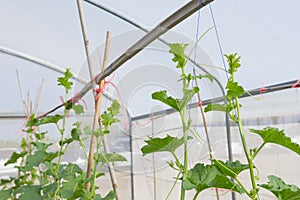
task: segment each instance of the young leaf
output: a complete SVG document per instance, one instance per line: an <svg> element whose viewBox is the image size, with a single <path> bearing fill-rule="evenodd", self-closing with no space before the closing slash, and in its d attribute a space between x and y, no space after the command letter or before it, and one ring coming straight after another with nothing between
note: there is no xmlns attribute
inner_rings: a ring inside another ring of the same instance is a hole
<svg viewBox="0 0 300 200"><path fill-rule="evenodd" d="M77 115L84 113L84 109L82 105L78 104L74 105L72 105L72 109L74 110Z"/></svg>
<svg viewBox="0 0 300 200"><path fill-rule="evenodd" d="M201 79L206 78L210 80L212 83L214 79L214 77L210 74L200 74L195 77L196 78Z"/></svg>
<svg viewBox="0 0 300 200"><path fill-rule="evenodd" d="M64 72L64 77L59 77L58 80L58 85L59 85L63 86L66 90L68 92L71 88L73 84L73 83L68 80L73 76L73 75L70 70L71 69L67 68L65 74Z"/></svg>
<svg viewBox="0 0 300 200"><path fill-rule="evenodd" d="M193 87L193 88L189 90L185 90L184 93L183 98L179 100L179 107L180 111L185 107L188 105L192 98L199 90L199 88L197 87Z"/></svg>
<svg viewBox="0 0 300 200"><path fill-rule="evenodd" d="M26 127L28 127L37 126L39 121L39 120L35 118L34 114L32 114L27 122Z"/></svg>
<svg viewBox="0 0 300 200"><path fill-rule="evenodd" d="M271 175L269 177L268 175L269 182L266 184L260 184L259 186L268 190L272 192L278 199L279 200L299 200L300 198L300 190L297 186L293 185L289 185L284 182L283 180L278 177Z"/></svg>
<svg viewBox="0 0 300 200"><path fill-rule="evenodd" d="M224 164L224 162L220 160L215 160L214 158L213 162L220 170L223 174L227 176L234 177L234 178L238 176L238 174L247 169L249 169L249 165L247 164L241 164L238 160L234 162L230 161L226 161Z"/></svg>
<svg viewBox="0 0 300 200"><path fill-rule="evenodd" d="M226 88L227 90L226 99L229 101L237 97L238 98L243 95L245 91L242 86L239 86L237 82L229 81L228 80Z"/></svg>
<svg viewBox="0 0 300 200"><path fill-rule="evenodd" d="M267 127L261 130L251 129L250 130L251 132L257 134L263 139L264 143L272 143L280 145L289 149L300 155L300 148L299 144L292 142L291 138L290 138L284 134L284 131L273 127Z"/></svg>
<svg viewBox="0 0 300 200"><path fill-rule="evenodd" d="M103 135L101 130L99 129L98 129L95 131L91 130L89 126L86 126L84 129L84 133L87 135L93 135L98 138L99 137Z"/></svg>
<svg viewBox="0 0 300 200"><path fill-rule="evenodd" d="M113 116L115 116L120 113L120 105L117 100L114 100L111 105L112 106L107 109Z"/></svg>
<svg viewBox="0 0 300 200"><path fill-rule="evenodd" d="M169 52L173 54L174 56L172 60L173 62L177 62L178 63L176 67L178 68L182 68L184 67L186 62L185 61L185 54L184 52L186 48L189 45L185 44L173 43L174 44L169 44L170 48Z"/></svg>
<svg viewBox="0 0 300 200"><path fill-rule="evenodd" d="M99 154L99 158L98 158L100 162L104 163L113 162L118 162L127 161L126 158L119 154L115 153L101 153L103 154Z"/></svg>
<svg viewBox="0 0 300 200"><path fill-rule="evenodd" d="M119 105L118 101L114 100L111 105L101 116L102 120L102 124L103 124L105 129L104 132L105 133L109 133L108 127L112 125L111 124L121 121L118 119L114 117L120 112L120 103Z"/></svg>
<svg viewBox="0 0 300 200"><path fill-rule="evenodd" d="M177 149L184 143L184 141L183 137L180 139L176 138L178 137L173 137L169 135L168 135L164 138L151 138L150 140L146 140L147 145L143 146L141 150L143 154L143 156L147 154L157 152L161 152L166 151L171 153L174 154ZM192 139L192 137L188 137L188 139Z"/></svg>
<svg viewBox="0 0 300 200"><path fill-rule="evenodd" d="M243 189L234 183L228 178L214 165L207 165L205 166L204 164L198 163L190 170L185 180L183 180L183 187L187 190L195 189L198 193L208 188L221 188L235 191L239 193L244 193Z"/></svg>
<svg viewBox="0 0 300 200"><path fill-rule="evenodd" d="M166 90L162 90L164 91L154 92L152 95L152 99L158 100L167 105L171 107L177 111L180 111L179 102L179 100L172 98L174 97L168 96L167 97L167 92Z"/></svg>
<svg viewBox="0 0 300 200"><path fill-rule="evenodd" d="M229 72L230 74L234 74L241 65L240 64L240 57L241 56L237 57L237 53L233 54L227 55L224 56L228 59L227 60L229 67Z"/></svg>

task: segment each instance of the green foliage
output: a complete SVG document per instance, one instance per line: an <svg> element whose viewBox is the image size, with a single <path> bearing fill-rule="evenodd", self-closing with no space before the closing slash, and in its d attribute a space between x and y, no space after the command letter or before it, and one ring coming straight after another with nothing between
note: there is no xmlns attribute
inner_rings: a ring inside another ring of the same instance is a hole
<svg viewBox="0 0 300 200"><path fill-rule="evenodd" d="M144 156L145 155L150 153L159 152L165 152L163 151L169 152L173 154L175 154L175 152L179 147L183 145L184 142L183 137L179 139L177 137L173 137L169 135L168 135L164 138L150 138L150 140L146 140L147 145L143 146L141 149L141 150ZM192 137L188 137L188 139L192 139Z"/></svg>
<svg viewBox="0 0 300 200"><path fill-rule="evenodd" d="M291 150L299 155L300 155L300 145L296 143L292 142L291 138L285 135L284 131L273 127L267 127L263 129L262 130L250 129L251 132L257 134L263 139L264 143L271 143L279 145Z"/></svg>
<svg viewBox="0 0 300 200"><path fill-rule="evenodd" d="M119 120L114 117L120 112L120 106L116 100L103 114L104 118L102 120L104 128L94 131L87 127L81 130L81 122L74 123L69 137L66 137L66 125L67 115L71 108L78 114L84 113L83 106L74 104L70 102L65 103L63 115L56 114L53 116L49 116L39 119L31 115L24 131L27 135L26 139L22 138L21 148L21 152L14 152L4 165L14 164L18 171L17 177L8 179L1 179L0 192L0 200L4 199L35 200L56 200L60 199L73 200L77 199L84 200L90 200L94 199L105 200L111 200L115 198L115 193L111 192L103 198L95 192L96 186L88 192L85 188L88 183L95 186L95 181L104 174L100 172L99 164L110 162L123 161L127 161L124 157L115 153L107 154L100 153L102 145L102 140L104 135L109 133L109 129L112 124ZM96 136L97 140L96 158L94 163L93 174L95 174L95 178L86 179L86 173L76 164L70 163L64 164L64 155L70 144L77 142L86 155L87 153L82 138L88 135L92 135ZM54 124L61 134L61 139L55 142L59 148L57 151L53 151L53 145L46 136L49 132L40 132L40 126L50 124ZM72 75L68 68L63 77L58 78L58 85L62 85L65 89L65 95L70 90L73 83L69 81Z"/></svg>
<svg viewBox="0 0 300 200"><path fill-rule="evenodd" d="M199 88L197 87L195 87L191 89L185 89L184 91L183 98L181 99L177 99L170 96L167 96L167 91L163 90L165 91L154 92L152 95L152 99L158 100L167 105L171 107L177 111L180 112L186 107L192 98L199 90Z"/></svg>
<svg viewBox="0 0 300 200"><path fill-rule="evenodd" d="M77 105L73 105L72 108L75 112L77 115L85 113L84 112L84 107L82 105L78 104Z"/></svg>
<svg viewBox="0 0 300 200"><path fill-rule="evenodd" d="M100 162L105 163L114 162L118 162L127 161L126 158L119 154L115 153L101 153L100 155L99 153L98 159Z"/></svg>
<svg viewBox="0 0 300 200"><path fill-rule="evenodd" d="M69 79L73 76L73 75L70 70L69 67L64 74L64 77L59 77L58 80L58 85L63 86L65 88L66 92L67 94L68 92L71 88L73 84Z"/></svg>
<svg viewBox="0 0 300 200"><path fill-rule="evenodd" d="M269 176L268 177L269 181L267 184L263 184L259 185L259 186L268 190L272 192L278 199L279 200L299 200L300 198L300 190L297 186L293 185L286 184L281 178L271 175Z"/></svg>
<svg viewBox="0 0 300 200"><path fill-rule="evenodd" d="M11 159L7 160L7 162L3 165L6 166L8 166L6 165L17 163L18 159L23 157L28 153L26 152L20 152L22 153L13 152L13 153L10 158Z"/></svg>
<svg viewBox="0 0 300 200"><path fill-rule="evenodd" d="M186 190L189 190L194 189L199 193L204 190L208 188L221 188L235 191L239 193L244 193L243 189L234 183L222 173L217 166L213 165L206 165L198 163L189 171L187 178L183 183Z"/></svg>
<svg viewBox="0 0 300 200"><path fill-rule="evenodd" d="M215 160L214 158L213 162L219 169L224 175L229 176L235 178L243 171L249 169L249 164L241 164L238 160L234 162L230 161L226 161L224 164L224 162L220 160Z"/></svg>
<svg viewBox="0 0 300 200"><path fill-rule="evenodd" d="M227 90L226 99L229 101L235 98L238 98L242 96L245 92L242 86L239 86L237 82L232 81L228 81L227 84L226 88Z"/></svg>
<svg viewBox="0 0 300 200"><path fill-rule="evenodd" d="M176 67L177 68L184 68L186 61L185 57L185 53L184 52L186 48L189 45L185 44L174 43L170 44L169 43L170 50L168 51L174 55L174 56L172 60L173 62L177 62L178 63Z"/></svg>
<svg viewBox="0 0 300 200"><path fill-rule="evenodd" d="M109 127L114 123L121 121L115 117L120 111L120 103L119 105L118 101L114 100L109 108L101 115L102 123L104 127L104 133L109 133L108 127Z"/></svg>
<svg viewBox="0 0 300 200"><path fill-rule="evenodd" d="M229 68L229 74L233 75L241 65L240 64L240 56L237 57L237 53L233 53L235 54L225 55L225 56L227 59L228 64Z"/></svg>

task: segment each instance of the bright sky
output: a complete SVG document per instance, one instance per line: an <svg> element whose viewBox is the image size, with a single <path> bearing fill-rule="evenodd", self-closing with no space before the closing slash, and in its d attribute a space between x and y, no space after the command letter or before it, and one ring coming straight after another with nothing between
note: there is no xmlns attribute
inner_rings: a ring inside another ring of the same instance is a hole
<svg viewBox="0 0 300 200"><path fill-rule="evenodd" d="M236 52L241 55L242 67L237 76L238 81L249 89L259 87L263 84L268 85L300 78L300 72L298 64L298 60L300 49L300 29L298 25L300 1L296 0L291 0L283 3L278 1L268 0L261 1L255 0L251 1L229 0L224 1L216 0L212 4L213 11L223 50L227 54ZM1 1L0 12L0 22L1 26L0 39L0 45L12 49L26 53L62 67L71 67L75 73L78 73L85 59L76 3L74 0L57 0L47 1L33 0L29 1L23 0ZM19 95L15 70L19 69L24 91L30 90L32 100L42 79L45 79L45 92L40 102L48 102L40 107L44 109L51 108L61 101L57 97L61 91L52 89L57 77L57 73L51 71L13 57L0 53L0 65L2 72L0 91L6 98L1 100L0 111L5 112L12 112L23 111ZM152 28L161 21L189 1L159 0L150 1L126 0L99 0L96 2L101 3L112 10L116 11L148 28ZM91 49L95 49L98 45L103 43L106 31L112 31L112 38L116 37L136 29L122 21L88 4L83 2L84 11ZM204 49L216 66L222 67L222 62L214 30L209 32L199 44ZM180 34L195 41L197 14L195 14L173 29ZM201 12L199 34L213 26L212 19L209 7L205 7ZM140 38L126 37L129 41L120 41L114 43L114 48L120 50L128 48L131 43ZM118 53L111 53L110 62L116 57ZM225 75L220 71L220 76L224 82ZM178 42L173 37L171 42Z"/></svg>

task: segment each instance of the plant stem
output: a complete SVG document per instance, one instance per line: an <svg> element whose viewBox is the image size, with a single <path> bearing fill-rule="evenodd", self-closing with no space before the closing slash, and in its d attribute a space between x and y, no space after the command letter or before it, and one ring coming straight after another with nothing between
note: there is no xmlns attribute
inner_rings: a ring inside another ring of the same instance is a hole
<svg viewBox="0 0 300 200"><path fill-rule="evenodd" d="M175 179L175 180L166 198L166 200L168 200L171 194L174 189L179 177L181 173L182 172L179 172Z"/></svg>
<svg viewBox="0 0 300 200"><path fill-rule="evenodd" d="M55 174L57 176L56 179L58 179L57 182L57 188L54 194L54 200L58 199L57 198L57 194L59 193L60 187L60 180L57 178L58 176L59 171L61 162L62 160L63 145L61 142L60 146L59 150L59 154L57 166ZM57 123L56 125L61 135L60 143L61 141L62 142L64 138L64 135L66 123L66 119L67 111L65 107L64 112L62 124L62 125L61 129ZM68 92L66 92L65 96L65 100L66 98L67 100Z"/></svg>
<svg viewBox="0 0 300 200"><path fill-rule="evenodd" d="M200 191L197 191L193 198L193 200L196 200L197 198L200 193Z"/></svg>
<svg viewBox="0 0 300 200"><path fill-rule="evenodd" d="M257 200L258 198L257 193L257 189L255 177L253 163L253 159L250 154L248 146L246 141L244 132L241 118L239 101L237 97L235 99L237 114L238 125L241 139L242 141L244 151L246 155L247 160L249 165L250 176L251 180L253 193L249 193L252 195L250 195L253 200Z"/></svg>
<svg viewBox="0 0 300 200"><path fill-rule="evenodd" d="M252 156L252 160L254 160L257 155L264 146L266 143L264 142L255 152Z"/></svg>
<svg viewBox="0 0 300 200"><path fill-rule="evenodd" d="M183 173L181 188L181 198L179 199L184 200L185 198L185 188L184 190L183 184L187 176L188 170L188 154L187 137L188 127L186 123L186 116L187 108L185 105L180 112L180 115L182 123L183 132L184 148L184 161L183 170L182 175ZM187 82L184 78L183 80L183 94L187 89L188 87ZM185 75L184 69L182 66L182 75Z"/></svg>

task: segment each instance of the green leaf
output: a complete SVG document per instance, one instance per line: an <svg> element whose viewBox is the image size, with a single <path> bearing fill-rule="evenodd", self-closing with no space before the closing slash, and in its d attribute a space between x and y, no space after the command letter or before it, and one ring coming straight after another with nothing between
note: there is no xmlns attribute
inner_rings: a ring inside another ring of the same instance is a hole
<svg viewBox="0 0 300 200"><path fill-rule="evenodd" d="M7 160L7 162L3 165L6 166L10 164L17 163L17 160L20 158L24 157L27 153L28 152L23 152L19 153L13 152L13 153L10 158L11 159Z"/></svg>
<svg viewBox="0 0 300 200"><path fill-rule="evenodd" d="M228 105L224 104L210 104L206 106L204 110L205 112L214 111L228 112L229 108L228 110Z"/></svg>
<svg viewBox="0 0 300 200"><path fill-rule="evenodd" d="M41 189L41 186L37 185L33 185L35 186L21 186L18 190L19 193L21 193L20 197L17 199L22 200L41 200L43 199L40 193Z"/></svg>
<svg viewBox="0 0 300 200"><path fill-rule="evenodd" d="M184 94L182 99L179 100L179 107L180 111L188 105L192 98L199 90L199 88L197 87L193 87L192 89L184 90Z"/></svg>
<svg viewBox="0 0 300 200"><path fill-rule="evenodd" d="M44 158L46 154L44 151L38 151L36 152L34 153L36 154L30 155L28 156L26 162L25 167L24 165L25 169L26 170L30 170L34 167L36 167L40 165L44 160Z"/></svg>
<svg viewBox="0 0 300 200"><path fill-rule="evenodd" d="M68 80L74 75L70 72L70 70L71 69L67 68L65 74L64 72L64 77L59 77L58 80L58 85L64 86L63 87L66 89L67 93L69 89L70 90L73 84L73 83Z"/></svg>
<svg viewBox="0 0 300 200"><path fill-rule="evenodd" d="M179 100L177 99L172 98L174 97L168 96L167 97L167 92L166 90L162 90L164 91L154 92L152 95L152 99L158 100L167 105L178 111L180 111Z"/></svg>
<svg viewBox="0 0 300 200"><path fill-rule="evenodd" d="M43 118L40 120L39 121L38 125L47 124L52 123L57 124L59 120L63 119L63 117L64 116L57 114L53 116L47 116Z"/></svg>
<svg viewBox="0 0 300 200"><path fill-rule="evenodd" d="M78 104L74 105L72 105L72 109L74 110L77 115L84 113L84 107L82 105Z"/></svg>
<svg viewBox="0 0 300 200"><path fill-rule="evenodd" d="M58 184L59 183L55 182L53 183L52 183L48 185L42 187L42 189L44 197L45 197L52 193L56 191Z"/></svg>
<svg viewBox="0 0 300 200"><path fill-rule="evenodd" d="M100 200L114 200L116 197L116 195L114 191L110 191L105 197Z"/></svg>
<svg viewBox="0 0 300 200"><path fill-rule="evenodd" d="M27 122L26 127L30 127L37 126L39 121L39 120L35 118L34 114L32 114L29 118L29 120Z"/></svg>
<svg viewBox="0 0 300 200"><path fill-rule="evenodd" d="M102 133L100 129L94 130L96 131L91 130L89 126L86 126L84 129L84 133L87 135L93 135L98 138L99 137L103 134Z"/></svg>
<svg viewBox="0 0 300 200"><path fill-rule="evenodd" d="M210 74L200 74L196 76L196 78L201 79L206 78L210 80L212 83L214 79L214 76Z"/></svg>
<svg viewBox="0 0 300 200"><path fill-rule="evenodd" d="M229 67L229 72L231 75L234 74L241 65L240 64L240 57L241 56L237 57L237 53L233 53L235 54L226 55L224 56L228 59L227 60Z"/></svg>
<svg viewBox="0 0 300 200"><path fill-rule="evenodd" d="M207 165L205 166L204 164L198 163L188 172L187 178L183 181L183 185L184 189L189 190L194 189L199 193L204 190L208 188L219 188L231 190L235 191L239 193L244 193L243 189L234 183L228 178L214 165Z"/></svg>
<svg viewBox="0 0 300 200"><path fill-rule="evenodd" d="M167 96L167 91L163 90L164 91L154 92L152 95L152 99L158 100L167 105L180 112L184 107L186 107L192 98L199 90L199 88L197 87L192 88L194 89L186 90L184 91L183 98L181 99L176 99L170 96Z"/></svg>
<svg viewBox="0 0 300 200"><path fill-rule="evenodd" d="M284 182L281 178L271 175L269 177L268 175L269 182L266 184L260 184L259 186L268 190L272 192L278 199L279 200L299 200L300 198L300 190L297 186L293 185L289 185Z"/></svg>
<svg viewBox="0 0 300 200"><path fill-rule="evenodd" d="M238 176L238 174L247 169L249 169L249 165L247 164L241 164L238 160L234 162L230 161L226 161L225 164L223 161L219 160L217 160L213 159L213 163L217 166L224 175L229 176L234 178Z"/></svg>
<svg viewBox="0 0 300 200"><path fill-rule="evenodd" d="M0 200L7 200L12 197L11 196L12 189L7 189L9 190L1 190L0 193Z"/></svg>
<svg viewBox="0 0 300 200"><path fill-rule="evenodd" d="M143 156L150 153L158 152L162 152L166 151L171 153L174 154L177 149L184 143L184 141L183 137L180 139L176 138L178 137L173 137L169 135L168 135L164 138L150 138L150 140L146 140L147 145L143 146L141 150L143 154ZM192 139L193 138L189 136L188 139Z"/></svg>
<svg viewBox="0 0 300 200"><path fill-rule="evenodd" d="M284 131L273 127L267 127L263 129L262 130L250 129L251 132L257 134L263 139L264 143L272 143L277 144L281 146L285 147L300 155L300 148L299 144L292 142L291 138L285 135Z"/></svg>
<svg viewBox="0 0 300 200"><path fill-rule="evenodd" d="M177 66L175 67L179 68L183 68L184 67L186 62L185 59L185 54L184 52L186 48L189 45L185 44L173 43L171 44L169 44L170 50L168 51L174 55L174 56L172 60L173 62L177 62Z"/></svg>
<svg viewBox="0 0 300 200"><path fill-rule="evenodd" d="M119 154L115 153L101 153L98 158L100 162L104 163L115 162L127 161L126 158Z"/></svg>
<svg viewBox="0 0 300 200"><path fill-rule="evenodd" d="M78 183L76 179L72 179L70 182L70 180L67 182L63 182L61 189L60 187L60 192L61 198L70 199L73 195L77 187Z"/></svg>
<svg viewBox="0 0 300 200"><path fill-rule="evenodd" d="M117 100L114 100L111 105L112 106L107 109L113 116L114 116L118 115L120 112L120 105Z"/></svg>
<svg viewBox="0 0 300 200"><path fill-rule="evenodd" d="M237 82L229 81L228 80L226 88L227 90L226 99L229 101L237 97L238 98L242 96L245 92L244 88L241 86L239 86Z"/></svg>
<svg viewBox="0 0 300 200"><path fill-rule="evenodd" d="M121 121L118 119L114 117L118 114L119 114L120 110L120 105L117 100L114 100L109 108L101 115L102 123L103 124L105 129L104 132L105 134L109 133L108 127L112 125L112 124Z"/></svg>

